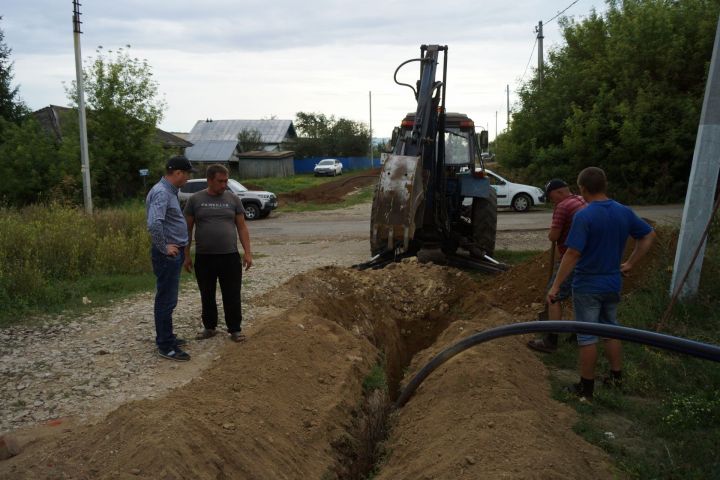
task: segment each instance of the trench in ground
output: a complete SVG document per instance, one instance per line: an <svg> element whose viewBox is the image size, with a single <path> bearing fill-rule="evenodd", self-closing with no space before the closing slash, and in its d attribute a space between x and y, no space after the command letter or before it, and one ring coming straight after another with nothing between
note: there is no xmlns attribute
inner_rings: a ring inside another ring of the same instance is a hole
<svg viewBox="0 0 720 480"><path fill-rule="evenodd" d="M456 318L458 312L451 308L468 289L463 288L462 281L467 286L472 281L466 276L458 277L457 271L444 269L447 278L435 285L424 285L421 278L413 279L421 284L419 293L416 286L406 291L383 284L372 284L365 290L358 293L357 288L347 285L338 289L333 297L327 299L323 314L348 330L360 328L365 337L377 348L378 355L376 367L363 384L372 384L363 390L363 395L352 414L353 418L345 434L331 442L335 452L336 462L323 478L349 480L361 480L377 474L384 456L383 444L391 430L393 405L401 392L401 383L408 367L417 353L431 346ZM384 386L372 385L377 382L378 368L383 369Z"/></svg>

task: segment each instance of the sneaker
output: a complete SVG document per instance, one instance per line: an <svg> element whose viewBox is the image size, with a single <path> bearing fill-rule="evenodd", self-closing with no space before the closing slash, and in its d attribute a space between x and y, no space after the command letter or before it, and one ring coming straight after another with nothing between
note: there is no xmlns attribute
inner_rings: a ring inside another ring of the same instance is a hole
<svg viewBox="0 0 720 480"><path fill-rule="evenodd" d="M166 359L177 361L190 361L190 355L179 348L175 347L167 351L160 349L158 351L159 356Z"/></svg>
<svg viewBox="0 0 720 480"><path fill-rule="evenodd" d="M236 332L232 332L230 335L230 339L235 342L242 342L246 340L245 336L242 332L238 331Z"/></svg>
<svg viewBox="0 0 720 480"><path fill-rule="evenodd" d="M527 342L527 346L531 349L545 353L553 353L557 350L557 346L549 342L544 338L537 338L539 339L534 339Z"/></svg>
<svg viewBox="0 0 720 480"><path fill-rule="evenodd" d="M195 338L198 340L201 340L208 339L215 336L217 332L216 331L215 329L204 329L198 333Z"/></svg>
<svg viewBox="0 0 720 480"><path fill-rule="evenodd" d="M571 385L563 388L563 391L568 394L575 397L582 402L592 402L593 396L591 395L586 395L580 382Z"/></svg>
<svg viewBox="0 0 720 480"><path fill-rule="evenodd" d="M604 374L601 379L603 386L610 389L615 389L621 392L623 391L623 382L622 377L618 378L610 374Z"/></svg>

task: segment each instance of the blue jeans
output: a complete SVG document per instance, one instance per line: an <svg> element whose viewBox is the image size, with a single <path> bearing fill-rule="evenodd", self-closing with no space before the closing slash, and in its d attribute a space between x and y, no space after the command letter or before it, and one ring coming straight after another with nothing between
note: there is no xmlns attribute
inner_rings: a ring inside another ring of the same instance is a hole
<svg viewBox="0 0 720 480"><path fill-rule="evenodd" d="M582 293L573 292L573 303L575 316L575 320L581 322L617 325L617 307L620 300L619 293L614 292L598 294ZM585 346L597 343L598 337L593 335L577 334L577 342L579 346Z"/></svg>
<svg viewBox="0 0 720 480"><path fill-rule="evenodd" d="M573 269L560 286L559 290L556 296L556 301L563 301L569 299L572 295L572 284L574 276L574 271ZM549 280L546 288L546 292L550 290L556 278L559 268L560 263L556 262L553 269L553 272Z"/></svg>
<svg viewBox="0 0 720 480"><path fill-rule="evenodd" d="M159 349L166 351L175 348L175 336L173 332L172 314L177 304L180 276L184 260L184 249L181 248L179 254L174 257L165 255L152 246L151 253L153 271L156 277L156 293L154 305L154 315L156 331L156 343Z"/></svg>

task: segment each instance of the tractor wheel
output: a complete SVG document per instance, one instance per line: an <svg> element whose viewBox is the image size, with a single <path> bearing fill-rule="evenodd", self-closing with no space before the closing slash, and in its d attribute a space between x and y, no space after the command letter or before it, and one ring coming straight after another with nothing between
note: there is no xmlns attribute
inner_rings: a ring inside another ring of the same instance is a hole
<svg viewBox="0 0 720 480"><path fill-rule="evenodd" d="M473 240L480 249L484 250L487 255L492 256L495 250L497 223L497 199L495 190L491 188L491 195L487 198L473 198L472 209L472 226Z"/></svg>

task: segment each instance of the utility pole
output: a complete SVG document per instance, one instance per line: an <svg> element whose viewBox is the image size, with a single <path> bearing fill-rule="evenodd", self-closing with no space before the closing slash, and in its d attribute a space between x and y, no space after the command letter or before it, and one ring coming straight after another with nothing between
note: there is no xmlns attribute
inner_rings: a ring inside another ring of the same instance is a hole
<svg viewBox="0 0 720 480"><path fill-rule="evenodd" d="M506 87L507 99L507 129L509 132L510 114L509 93L509 83Z"/></svg>
<svg viewBox="0 0 720 480"><path fill-rule="evenodd" d="M498 112L496 109L495 114L495 132L494 141L495 143L494 148L495 146L494 150L497 151L497 144L498 124Z"/></svg>
<svg viewBox="0 0 720 480"><path fill-rule="evenodd" d="M538 74L539 84L542 85L544 78L543 41L544 37L543 32L543 22L539 20L538 26L536 27L538 46Z"/></svg>
<svg viewBox="0 0 720 480"><path fill-rule="evenodd" d="M81 165L81 170L83 182L83 193L85 212L89 215L93 213L93 208L91 190L91 184L86 121L83 78L80 35L81 33L80 8L80 4L78 0L73 0L73 25L76 75L80 137Z"/></svg>
<svg viewBox="0 0 720 480"><path fill-rule="evenodd" d="M369 157L371 161L371 168L374 168L373 147L372 138L373 133L372 126L372 93L373 92L369 91L369 126L370 134Z"/></svg>
<svg viewBox="0 0 720 480"><path fill-rule="evenodd" d="M717 140L720 136L720 58L720 18L718 23L702 109L686 196L671 283L671 296L687 274L687 278L680 293L681 298L697 294L706 243L703 235L711 217L720 168L720 145ZM697 257L693 263L693 257L697 251Z"/></svg>

